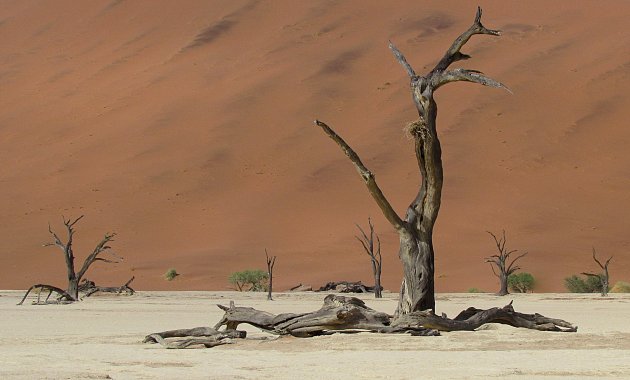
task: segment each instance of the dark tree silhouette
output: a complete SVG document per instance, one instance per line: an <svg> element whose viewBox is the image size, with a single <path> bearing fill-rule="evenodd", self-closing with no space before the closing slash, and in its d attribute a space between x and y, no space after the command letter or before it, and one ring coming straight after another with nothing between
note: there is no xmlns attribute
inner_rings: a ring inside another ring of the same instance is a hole
<svg viewBox="0 0 630 380"><path fill-rule="evenodd" d="M506 247L506 241L505 230L503 230L502 237L499 238L490 231L485 231L493 237L497 249L499 253L486 258L485 262L490 263L491 268L495 276L499 277L500 283L500 289L497 295L503 296L509 294L508 289L508 277L521 268L515 265L516 261L526 255L527 255L527 252L522 253L510 261L510 256L518 251L516 250L508 250Z"/></svg>
<svg viewBox="0 0 630 380"><path fill-rule="evenodd" d="M74 302L79 300L79 291L80 283L85 274L92 264L98 261L110 263L116 263L116 261L99 257L102 253L108 251L111 247L107 245L113 240L115 233L107 233L88 256L85 259L80 269L76 272L75 265L75 258L73 248L73 240L75 231L74 227L84 216L82 215L74 220L62 218L67 231L67 241L64 243L61 239L52 229L50 225L48 230L52 237L53 242L44 244L45 247L52 246L58 247L63 253L65 261L67 272L68 285L65 291L59 288L50 285L42 284L37 284L28 289L25 295L19 304L22 304L30 292L34 289L40 289L40 292L45 290L49 292L45 302L48 302L49 297L54 291L58 296L58 301L67 303Z"/></svg>
<svg viewBox="0 0 630 380"><path fill-rule="evenodd" d="M380 239L374 231L374 227L370 218L368 218L369 230L369 237L357 223L356 225L361 233L361 236L355 236L358 241L360 242L368 256L370 257L374 279L374 288L375 298L382 298L381 276L382 268L382 260ZM376 244L374 243L376 238Z"/></svg>
<svg viewBox="0 0 630 380"><path fill-rule="evenodd" d="M272 296L273 278L273 270L275 265L276 257L277 256L274 256L270 258L267 252L267 249L265 249L266 261L267 265L268 277L268 291L267 300L273 300Z"/></svg>
<svg viewBox="0 0 630 380"><path fill-rule="evenodd" d="M593 259L602 270L603 272L600 274L596 274L592 273L582 272L582 274L591 277L598 277L600 281L601 285L601 296L608 296L609 284L609 274L608 267L609 263L613 257L608 258L604 264L603 264L597 259L596 254L595 248L593 246L592 255Z"/></svg>

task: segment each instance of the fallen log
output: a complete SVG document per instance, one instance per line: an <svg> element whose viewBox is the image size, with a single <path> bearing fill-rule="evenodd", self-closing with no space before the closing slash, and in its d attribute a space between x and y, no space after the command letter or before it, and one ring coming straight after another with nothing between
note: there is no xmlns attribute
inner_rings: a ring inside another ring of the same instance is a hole
<svg viewBox="0 0 630 380"><path fill-rule="evenodd" d="M246 338L246 332L237 330L239 324L248 324L275 335L289 335L297 337L309 337L342 333L367 332L389 334L409 334L415 336L439 336L440 332L459 331L472 331L488 323L506 324L515 327L554 332L576 332L578 327L560 319L549 318L538 314L527 314L516 312L511 303L501 308L496 307L485 310L472 307L465 310L452 320L444 314L438 316L431 310L410 313L397 317L368 308L363 301L357 298L330 294L324 298L324 304L318 311L296 314L292 313L274 314L249 307L236 306L232 300L229 306L216 305L225 312L220 321L212 328L206 327L184 330L174 330L148 335L143 342L159 343L168 348L182 348L201 344L207 347L228 343L227 338ZM166 342L166 338L180 337L184 339ZM225 330L219 331L225 325Z"/></svg>
<svg viewBox="0 0 630 380"><path fill-rule="evenodd" d="M172 330L156 333L149 334L144 338L143 343L158 343L169 349L176 349L187 348L195 346L203 346L208 348L224 344L232 343L231 339L238 338L246 338L246 331L228 330L221 332L209 327L197 327L190 329L184 329ZM178 339L166 340L169 338L184 338Z"/></svg>
<svg viewBox="0 0 630 380"><path fill-rule="evenodd" d="M463 311L453 319L449 319L446 315L438 316L431 310L418 312L414 312L401 316L392 322L392 326L398 327L413 326L421 326L434 329L441 331L472 331L487 323L496 323L509 325L515 327L533 329L542 331L565 332L577 332L577 327L563 320L559 319L548 318L539 314L526 314L517 312L513 309L512 300L509 304L501 308L497 307L485 310L472 307Z"/></svg>
<svg viewBox="0 0 630 380"><path fill-rule="evenodd" d="M341 281L337 282L329 282L315 291L334 291L340 293L366 293L375 291L375 287L365 285L360 281L355 282L347 281Z"/></svg>
<svg viewBox="0 0 630 380"><path fill-rule="evenodd" d="M85 279L83 281L79 286L79 291L84 293L85 297L88 297L98 292L105 293L111 293L120 294L124 293L128 295L133 295L135 292L135 290L129 286L134 280L136 276L131 276L133 277L120 287L104 287L98 286L92 281Z"/></svg>

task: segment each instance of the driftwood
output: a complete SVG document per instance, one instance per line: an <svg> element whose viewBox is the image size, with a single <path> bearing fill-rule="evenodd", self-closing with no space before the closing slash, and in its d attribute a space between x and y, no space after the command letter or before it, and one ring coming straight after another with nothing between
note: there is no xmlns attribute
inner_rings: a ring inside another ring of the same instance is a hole
<svg viewBox="0 0 630 380"><path fill-rule="evenodd" d="M577 332L577 327L563 320L550 318L537 314L527 314L516 312L511 303L501 308L497 307L485 310L470 307L451 320L446 315L438 316L431 310L410 313L397 317L368 308L363 301L357 298L331 294L325 297L323 306L318 311L297 314L287 313L277 315L249 307L237 307L232 300L230 306L216 305L225 312L221 319L213 328L202 327L151 334L144 338L145 343L159 343L168 348L184 348L194 345L203 345L209 347L232 342L229 338L246 338L246 332L237 330L239 324L248 324L274 335L289 335L297 337L309 337L342 333L368 332L390 334L409 334L415 336L439 336L440 332L459 331L472 331L487 323L499 323L516 327L555 332ZM168 341L167 338L183 338ZM224 325L226 330L219 331Z"/></svg>
<svg viewBox="0 0 630 380"><path fill-rule="evenodd" d="M85 297L88 297L98 292L105 293L111 293L120 294L124 293L128 295L133 295L135 292L135 290L129 286L134 280L136 276L134 276L120 287L104 287L98 286L93 282L85 278L79 286L79 291L84 293Z"/></svg>
<svg viewBox="0 0 630 380"><path fill-rule="evenodd" d="M190 329L171 330L147 335L144 339L142 343L158 343L167 348L172 349L177 349L203 346L207 348L213 347L219 345L231 343L231 339L238 338L246 338L246 331L228 330L221 332L209 327L197 327ZM184 338L178 339L166 340L169 338Z"/></svg>
<svg viewBox="0 0 630 380"><path fill-rule="evenodd" d="M304 285L301 283L299 283L299 284L295 286L290 288L289 291L292 292L308 291L312 291L313 290L311 285Z"/></svg>
<svg viewBox="0 0 630 380"><path fill-rule="evenodd" d="M391 315L376 311L366 306L364 302L358 298L341 296L331 294L325 297L323 307L315 312L300 314L284 314L276 315L247 307L236 307L232 301L229 307L218 305L225 313L222 319L215 325L215 329L225 326L229 329L236 329L240 323L246 323L275 334L305 337L335 333L366 331L382 333L410 333L414 335L439 335L438 331L471 331L487 323L500 323L512 326L546 331L577 332L577 327L563 320L548 318L538 314L525 314L514 311L511 303L501 308L482 309L470 308L462 312L454 319L449 319L446 315L438 316L431 311L413 312L394 319Z"/></svg>
<svg viewBox="0 0 630 380"><path fill-rule="evenodd" d="M374 292L376 288L371 286L365 285L360 281L356 282L344 281L337 282L329 282L315 291L333 291L341 293L365 293Z"/></svg>

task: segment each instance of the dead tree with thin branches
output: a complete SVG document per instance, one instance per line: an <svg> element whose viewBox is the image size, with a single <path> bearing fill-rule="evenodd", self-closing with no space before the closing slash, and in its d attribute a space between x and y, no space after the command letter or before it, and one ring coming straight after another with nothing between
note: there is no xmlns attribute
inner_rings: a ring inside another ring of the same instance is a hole
<svg viewBox="0 0 630 380"><path fill-rule="evenodd" d="M614 256L609 257L603 265L596 257L596 251L594 246L592 250L592 255L593 259L602 270L602 274L596 274L592 273L582 272L582 274L591 277L598 277L601 284L601 296L604 297L608 295L609 285L609 274L608 267L609 263Z"/></svg>
<svg viewBox="0 0 630 380"><path fill-rule="evenodd" d="M50 302L48 300L53 292L58 295L57 301L64 303L71 303L79 300L79 291L80 283L85 274L92 264L98 261L102 261L108 263L117 263L117 261L100 257L99 256L112 248L108 244L113 241L115 233L107 233L86 258L78 272L75 268L75 257L73 249L74 237L75 231L74 226L84 217L83 215L73 220L63 218L63 222L67 232L67 239L64 243L59 236L54 232L49 224L48 230L52 237L53 242L44 244L44 247L55 246L59 248L63 253L65 261L67 272L68 285L65 291L59 288L50 285L42 284L34 285L28 289L24 297L18 305L22 304L30 292L35 289L49 292L45 302L46 303Z"/></svg>
<svg viewBox="0 0 630 380"><path fill-rule="evenodd" d="M380 239L377 233L375 233L371 218L368 218L369 232L369 237L357 223L356 225L361 233L361 236L355 236L358 241L360 242L368 256L370 257L374 279L374 288L375 298L382 298L381 276L382 270L382 260ZM374 243L376 238L376 244Z"/></svg>
<svg viewBox="0 0 630 380"><path fill-rule="evenodd" d="M377 184L374 174L364 165L355 151L330 127L324 122L318 120L314 121L342 150L355 166L373 198L399 236L400 242L399 256L402 262L404 275L401 285L398 306L395 315L403 315L414 311L435 310L433 231L440 207L443 182L443 171L441 155L441 147L437 132L436 118L438 109L434 96L435 91L448 83L465 81L508 90L503 84L484 75L479 71L459 68L449 69L452 63L471 58L460 51L471 37L479 34L483 35L500 36L500 31L486 28L481 22L482 10L478 8L473 24L455 40L435 67L425 75L418 75L400 50L390 42L389 47L410 78L410 84L413 100L418 113L418 119L410 124L407 129L415 144L415 153L420 173L420 187L416 196L407 209L404 218L396 212Z"/></svg>
<svg viewBox="0 0 630 380"><path fill-rule="evenodd" d="M481 23L481 9L478 8L473 25L456 39L438 64L426 76L417 75L400 51L390 43L391 49L410 77L412 94L420 118L408 128L415 141L415 151L421 175L421 184L417 195L408 208L404 219L399 216L377 185L374 174L367 169L353 149L323 121L314 121L342 150L353 163L385 217L399 234L400 244L399 256L403 264L404 272L396 314L392 315L371 309L361 299L331 294L325 297L323 306L318 310L308 313L292 313L274 314L249 307L217 305L226 313L213 328L206 327L162 332L148 335L144 342L159 342L169 348L190 347L194 345L209 346L226 343L230 337L245 337L244 332L236 330L240 324L246 323L273 334L309 337L339 333L371 332L376 333L405 333L413 335L439 335L441 331L472 331L487 323L498 323L542 331L575 332L577 327L566 321L535 314L516 313L511 303L505 306L486 309L468 308L451 319L443 313L439 315L435 314L433 230L440 206L443 179L440 147L436 127L437 107L433 95L438 88L450 82L466 81L493 87L506 87L475 70L447 69L451 64L471 57L459 51L469 39L475 34L500 35L499 31L485 28ZM226 330L219 331L224 325Z"/></svg>
<svg viewBox="0 0 630 380"><path fill-rule="evenodd" d="M273 270L275 265L276 257L277 256L269 257L267 250L266 248L265 250L266 259L268 274L268 291L267 300L273 300L272 296L273 276Z"/></svg>
<svg viewBox="0 0 630 380"><path fill-rule="evenodd" d="M492 236L495 242L496 247L499 253L486 258L485 262L490 263L491 268L495 276L499 277L500 283L500 289L497 295L503 296L509 294L508 289L508 277L513 273L522 268L515 266L516 261L525 256L527 252L522 253L510 261L510 256L519 250L508 250L506 247L506 241L505 230L503 230L502 237L498 238L496 235L489 231L485 231Z"/></svg>

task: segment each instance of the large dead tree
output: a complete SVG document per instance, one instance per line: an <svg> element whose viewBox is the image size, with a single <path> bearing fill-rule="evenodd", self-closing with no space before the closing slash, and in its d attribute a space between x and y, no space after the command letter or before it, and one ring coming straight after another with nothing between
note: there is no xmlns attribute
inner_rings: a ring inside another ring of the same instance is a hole
<svg viewBox="0 0 630 380"><path fill-rule="evenodd" d="M357 223L356 225L361 233L361 236L355 236L358 241L360 242L368 256L370 257L374 279L374 288L375 298L382 298L381 276L382 270L382 260L380 239L374 230L374 227L370 218L368 218L369 230L369 237L365 232Z"/></svg>
<svg viewBox="0 0 630 380"><path fill-rule="evenodd" d="M609 275L608 266L613 257L608 258L604 264L603 264L597 259L596 254L595 248L593 246L592 255L593 259L602 270L602 274L598 274L586 272L582 272L582 274L591 277L596 277L599 279L601 286L601 294L603 297L608 295L609 285Z"/></svg>
<svg viewBox="0 0 630 380"><path fill-rule="evenodd" d="M322 128L327 135L338 144L355 166L372 196L388 221L399 234L400 243L399 256L403 264L404 273L396 315L401 315L435 308L434 281L434 264L433 229L440 209L443 180L443 172L441 156L441 148L436 126L437 105L433 96L436 90L448 83L463 81L509 90L502 84L484 75L480 71L457 68L449 69L450 64L462 60L471 58L460 51L473 35L481 34L495 36L499 36L501 32L484 27L481 22L482 10L478 8L473 24L455 40L442 58L432 70L424 75L418 75L402 53L390 42L389 47L410 78L412 96L419 116L417 120L410 124L408 130L415 143L415 152L421 178L421 184L417 195L408 207L404 219L400 217L382 192L376 181L373 173L365 166L352 148L324 122L316 120L315 124Z"/></svg>
<svg viewBox="0 0 630 380"><path fill-rule="evenodd" d="M399 50L390 43L390 48L410 76L413 98L419 113L419 119L411 125L410 131L414 138L416 155L422 180L418 194L409 207L404 220L397 214L376 183L374 175L365 167L354 150L325 123L320 121L315 122L332 139L337 143L352 162L365 182L369 191L387 219L398 232L400 239L400 257L403 263L404 273L398 305L395 314L391 315L371 309L361 299L331 294L325 297L324 304L319 310L309 313L287 313L278 315L246 307L236 307L232 301L229 306L218 305L224 312L222 319L212 328L206 327L184 330L174 330L147 335L145 342L158 342L170 348L180 348L195 345L209 346L226 343L230 337L243 337L247 335L237 329L240 324L245 323L273 334L307 337L337 333L349 333L365 331L376 333L407 333L413 335L439 335L441 331L472 331L487 323L497 323L543 331L576 332L578 327L563 320L550 318L537 314L527 314L516 312L510 304L485 310L468 307L452 320L444 314L440 316L435 314L434 278L434 257L432 233L439 209L443 177L440 146L436 130L437 107L433 97L434 91L444 84L457 81L468 81L488 86L506 88L502 84L486 77L477 71L460 69L447 70L452 63L469 57L459 51L469 38L476 34L499 35L499 31L486 29L481 23L481 9L478 9L473 25L455 40L445 55L432 71L423 76L418 76ZM219 331L224 325L226 330Z"/></svg>
<svg viewBox="0 0 630 380"><path fill-rule="evenodd" d="M503 229L502 237L498 238L496 235L489 231L485 231L492 236L495 242L496 247L499 253L486 258L485 262L490 263L491 268L495 276L499 278L500 284L500 289L497 295L503 296L509 294L508 289L508 277L521 268L519 266L515 266L516 261L525 256L527 252L522 253L510 261L510 256L518 251L516 250L508 250L506 247L506 239L505 232Z"/></svg>
<svg viewBox="0 0 630 380"><path fill-rule="evenodd" d="M63 222L67 232L67 239L65 244L61 239L52 229L50 225L48 229L54 242L44 244L45 247L52 246L58 247L63 253L65 261L67 272L68 285L65 291L59 288L50 285L42 284L37 284L29 288L22 300L19 304L22 304L30 292L35 289L49 292L47 297L46 302L52 293L58 294L57 301L64 302L74 302L79 300L79 293L80 283L85 274L92 264L98 261L110 263L116 263L117 261L100 257L99 256L111 248L108 244L112 241L115 235L114 233L107 233L86 258L78 271L75 268L75 258L73 248L75 230L73 226L84 217L83 215L73 220L63 218Z"/></svg>

